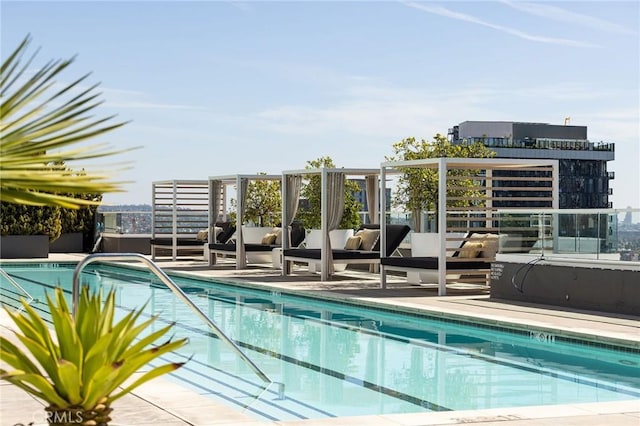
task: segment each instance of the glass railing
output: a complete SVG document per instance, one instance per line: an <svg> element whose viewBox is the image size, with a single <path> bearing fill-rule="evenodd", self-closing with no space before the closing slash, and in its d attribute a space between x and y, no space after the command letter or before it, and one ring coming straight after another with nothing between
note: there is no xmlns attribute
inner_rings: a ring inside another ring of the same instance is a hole
<svg viewBox="0 0 640 426"><path fill-rule="evenodd" d="M101 232L120 234L152 234L152 211L110 211L108 212L99 212L99 216L98 227Z"/></svg>
<svg viewBox="0 0 640 426"><path fill-rule="evenodd" d="M505 209L495 212L495 224L500 236L500 253L523 253L550 256L564 256L591 259L630 261L639 261L640 251L640 209L588 209L530 210L526 211Z"/></svg>

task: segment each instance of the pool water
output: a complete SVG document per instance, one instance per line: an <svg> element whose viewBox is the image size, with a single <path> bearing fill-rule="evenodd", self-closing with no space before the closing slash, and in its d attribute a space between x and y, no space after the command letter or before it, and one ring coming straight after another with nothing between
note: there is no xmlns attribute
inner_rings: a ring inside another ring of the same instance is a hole
<svg viewBox="0 0 640 426"><path fill-rule="evenodd" d="M144 315L161 314L156 327L175 321L175 337L188 336L191 342L184 349L162 359L168 361L192 359L170 379L262 419L286 420L376 414L478 409L628 400L640 398L640 352L634 349L591 344L547 333L478 326L468 323L373 309L177 276L172 277L198 306L213 319L273 381L284 383L285 398L279 398L276 386L266 386L246 364L161 283L148 272L137 269L94 264L85 268L80 281L93 287L116 288L120 315L149 301ZM35 298L32 306L45 311L44 294L59 284L70 293L74 264L45 264L3 264L2 268ZM2 277L1 303L16 306L16 291Z"/></svg>

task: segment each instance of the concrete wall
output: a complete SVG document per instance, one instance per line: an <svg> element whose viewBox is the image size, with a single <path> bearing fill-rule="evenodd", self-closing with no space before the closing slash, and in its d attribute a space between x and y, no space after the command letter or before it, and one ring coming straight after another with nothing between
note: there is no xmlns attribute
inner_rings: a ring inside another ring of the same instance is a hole
<svg viewBox="0 0 640 426"><path fill-rule="evenodd" d="M561 307L590 310L623 314L640 315L640 270L629 270L606 268L540 264L514 263L497 261L492 266L490 298L546 304Z"/></svg>
<svg viewBox="0 0 640 426"><path fill-rule="evenodd" d="M118 234L112 234L104 233L102 236L101 250L98 250L105 253L139 253L148 255L151 254L150 243L150 236Z"/></svg>
<svg viewBox="0 0 640 426"><path fill-rule="evenodd" d="M23 258L27 259L32 258L47 258L49 253L49 237L45 235L10 235L6 236L0 236L0 258L5 259L10 259Z"/></svg>

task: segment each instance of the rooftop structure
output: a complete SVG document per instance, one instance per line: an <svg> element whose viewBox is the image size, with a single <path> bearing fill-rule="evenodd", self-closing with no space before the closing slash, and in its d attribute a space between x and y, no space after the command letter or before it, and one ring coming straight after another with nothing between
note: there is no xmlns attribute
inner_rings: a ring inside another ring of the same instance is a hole
<svg viewBox="0 0 640 426"><path fill-rule="evenodd" d="M595 143L588 140L586 126L555 125L544 123L512 122L507 121L465 121L449 129L449 138L453 144L459 144L479 142L496 152L496 158L509 158L550 159L559 160L559 208L612 208L612 203L608 201L613 189L609 185L609 181L614 178L613 172L607 171L607 162L614 160L614 143ZM517 207L513 202L503 200L498 207ZM515 178L512 183L505 183L505 186L519 186ZM504 176L517 176L507 172Z"/></svg>

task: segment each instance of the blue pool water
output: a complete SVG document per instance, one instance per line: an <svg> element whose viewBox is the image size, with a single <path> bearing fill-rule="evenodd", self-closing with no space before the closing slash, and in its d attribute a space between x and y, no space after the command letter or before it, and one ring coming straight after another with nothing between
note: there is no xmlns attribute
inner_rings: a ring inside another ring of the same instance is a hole
<svg viewBox="0 0 640 426"><path fill-rule="evenodd" d="M141 270L103 265L90 265L83 272L80 281L93 287L116 288L120 315L149 301L144 314L162 313L157 326L176 321L175 335L190 337L189 346L163 360L191 360L169 379L261 418L283 420L374 414L459 410L640 399L640 352L634 349L591 344L540 332L485 327L463 322L396 313L176 276L172 277L198 306L216 322L269 377L285 385L285 399L279 398L276 386L266 386L247 365L162 284L149 273ZM74 264L3 264L2 268L36 299L31 305L45 312L44 294L59 284L70 293ZM17 292L2 278L2 303L16 307Z"/></svg>

